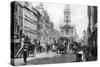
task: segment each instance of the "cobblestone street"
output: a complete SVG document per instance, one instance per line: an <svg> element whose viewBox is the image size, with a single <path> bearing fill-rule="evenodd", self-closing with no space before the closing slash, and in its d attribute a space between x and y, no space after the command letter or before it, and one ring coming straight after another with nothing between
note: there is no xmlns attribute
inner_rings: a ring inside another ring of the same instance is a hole
<svg viewBox="0 0 100 67"><path fill-rule="evenodd" d="M55 63L60 63L71 62L76 61L76 55L72 54L64 54L60 55L62 54L57 54L50 52L48 53L50 54L46 54L45 52L43 53L37 54L36 57L28 57L27 60L27 65L32 64L48 64L46 63L50 64ZM15 65L24 65L23 58L19 58L21 59L15 59Z"/></svg>

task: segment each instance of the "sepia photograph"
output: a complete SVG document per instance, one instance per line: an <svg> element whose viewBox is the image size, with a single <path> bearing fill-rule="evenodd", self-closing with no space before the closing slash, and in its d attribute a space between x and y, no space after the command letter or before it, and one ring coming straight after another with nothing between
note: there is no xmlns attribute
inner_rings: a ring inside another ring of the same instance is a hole
<svg viewBox="0 0 100 67"><path fill-rule="evenodd" d="M10 26L11 31L10 32L10 39L11 43L10 48L10 55L11 65L15 66L28 65L36 65L47 64L66 63L87 62L96 61L98 60L98 52L97 35L98 26L97 28L98 18L98 7L96 6L76 4L62 4L48 3L38 2L18 1L14 1L10 3L10 9L11 7L10 13L10 17L11 21Z"/></svg>

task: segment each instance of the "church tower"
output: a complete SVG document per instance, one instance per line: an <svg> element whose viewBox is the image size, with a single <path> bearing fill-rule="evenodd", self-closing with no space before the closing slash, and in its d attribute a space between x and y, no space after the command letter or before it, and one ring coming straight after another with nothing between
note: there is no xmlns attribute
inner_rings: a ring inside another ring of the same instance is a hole
<svg viewBox="0 0 100 67"><path fill-rule="evenodd" d="M65 5L64 14L64 23L69 24L70 22L70 10L69 5Z"/></svg>

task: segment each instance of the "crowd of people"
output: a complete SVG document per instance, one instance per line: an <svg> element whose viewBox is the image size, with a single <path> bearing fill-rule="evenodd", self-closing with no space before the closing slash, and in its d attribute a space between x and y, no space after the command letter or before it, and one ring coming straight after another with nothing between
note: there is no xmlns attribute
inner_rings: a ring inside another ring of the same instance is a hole
<svg viewBox="0 0 100 67"><path fill-rule="evenodd" d="M49 51L54 52L58 54L62 54L60 55L65 54L66 54L70 52L71 53L75 54L76 56L76 61L78 62L82 61L86 61L90 55L91 52L90 52L88 48L90 47L86 46L82 46L81 43L75 42L71 42L70 39L64 38L62 38L57 41L54 40L54 42L50 44L48 43L46 43L45 47L41 45L41 41L35 39L32 41L26 37L24 40L24 45L22 49L18 55L19 56L25 58L23 60L25 63L26 65L27 61L26 63L27 57L31 56L33 57L37 56L35 55L41 53L46 52L46 54L49 54Z"/></svg>

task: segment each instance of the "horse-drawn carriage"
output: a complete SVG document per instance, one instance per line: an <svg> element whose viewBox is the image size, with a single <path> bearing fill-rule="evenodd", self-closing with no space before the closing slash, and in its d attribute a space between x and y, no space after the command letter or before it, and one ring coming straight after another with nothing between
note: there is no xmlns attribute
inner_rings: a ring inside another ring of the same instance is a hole
<svg viewBox="0 0 100 67"><path fill-rule="evenodd" d="M68 38L64 37L60 37L58 41L54 43L53 43L52 47L52 51L56 51L56 53L65 54L67 52L67 48L69 40Z"/></svg>

